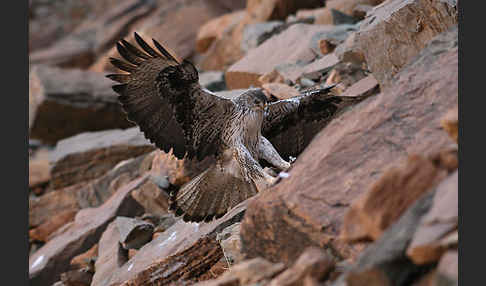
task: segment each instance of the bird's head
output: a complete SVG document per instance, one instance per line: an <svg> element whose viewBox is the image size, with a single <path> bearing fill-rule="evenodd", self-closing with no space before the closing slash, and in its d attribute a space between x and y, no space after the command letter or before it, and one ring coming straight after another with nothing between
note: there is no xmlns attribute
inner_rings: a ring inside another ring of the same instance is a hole
<svg viewBox="0 0 486 286"><path fill-rule="evenodd" d="M244 105L248 108L253 111L260 112L264 112L268 102L267 98L263 92L261 88L254 88L256 89L251 89L242 94L239 98L240 104Z"/></svg>

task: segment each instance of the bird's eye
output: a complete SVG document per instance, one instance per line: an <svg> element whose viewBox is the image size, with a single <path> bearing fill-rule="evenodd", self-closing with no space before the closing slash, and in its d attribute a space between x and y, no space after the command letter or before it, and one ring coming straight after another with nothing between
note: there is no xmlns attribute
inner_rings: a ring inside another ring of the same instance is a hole
<svg viewBox="0 0 486 286"><path fill-rule="evenodd" d="M259 100L257 99L255 99L254 102L254 104L259 104Z"/></svg>

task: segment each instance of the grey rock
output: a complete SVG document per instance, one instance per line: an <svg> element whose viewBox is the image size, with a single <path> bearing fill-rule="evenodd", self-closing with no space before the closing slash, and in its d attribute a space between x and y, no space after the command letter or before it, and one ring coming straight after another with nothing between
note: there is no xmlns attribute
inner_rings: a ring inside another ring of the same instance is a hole
<svg viewBox="0 0 486 286"><path fill-rule="evenodd" d="M337 46L344 42L347 39L351 32L357 31L357 26L350 24L343 24L341 25L336 25L333 30L327 31L322 31L317 33L313 35L310 41L310 45L312 50L317 54L322 55L319 45L319 41L324 39L333 45Z"/></svg>
<svg viewBox="0 0 486 286"><path fill-rule="evenodd" d="M143 220L135 219L137 218L121 217L121 216L116 218L115 222L117 227L120 234L120 241L125 249L138 249L151 240L154 229L154 225Z"/></svg>
<svg viewBox="0 0 486 286"><path fill-rule="evenodd" d="M213 92L221 91L226 89L226 85L224 79L224 72L220 71L207 71L199 73L199 82L201 86Z"/></svg>
<svg viewBox="0 0 486 286"><path fill-rule="evenodd" d="M269 34L274 34L275 28L284 24L280 21L272 21L270 22L259 23L251 24L247 25L244 30L242 39L241 46L242 51L246 52L258 46L259 45L271 35Z"/></svg>
<svg viewBox="0 0 486 286"><path fill-rule="evenodd" d="M413 276L421 272L424 269L415 265L405 256L405 252L416 230L421 219L430 209L435 192L434 188L415 202L402 216L397 222L384 232L380 239L371 245L361 254L356 262L349 271L340 276L333 286L342 286L349 285L346 280L351 274L357 275L370 269L376 269L385 274L389 281L393 282L393 285L409 285Z"/></svg>

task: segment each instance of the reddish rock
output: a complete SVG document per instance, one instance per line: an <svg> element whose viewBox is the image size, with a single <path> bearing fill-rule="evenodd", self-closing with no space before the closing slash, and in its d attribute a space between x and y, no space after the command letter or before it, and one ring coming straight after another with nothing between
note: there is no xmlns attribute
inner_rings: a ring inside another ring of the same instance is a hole
<svg viewBox="0 0 486 286"><path fill-rule="evenodd" d="M244 56L244 53L241 48L241 44L245 27L257 20L253 19L245 12L243 18L234 26L229 27L225 30L220 39L216 39L203 56L201 60L196 63L204 70L226 70L229 66L233 64Z"/></svg>
<svg viewBox="0 0 486 286"><path fill-rule="evenodd" d="M436 185L446 177L447 171L436 167L431 160L418 155L411 155L404 167L399 168L395 167L385 172L379 180L371 186L370 190L352 204L344 218L341 234L342 238L347 241L354 241L366 239L377 240L386 229L397 220L410 205L417 199Z"/></svg>
<svg viewBox="0 0 486 286"><path fill-rule="evenodd" d="M336 46L333 43L326 39L323 39L319 40L319 48L320 52L324 55L326 55L333 52Z"/></svg>
<svg viewBox="0 0 486 286"><path fill-rule="evenodd" d="M69 193L72 193L74 188L72 187L65 190L66 191L50 192L38 197L29 197L29 227L36 227L44 225L42 224L51 225L53 224L59 227L59 223L53 223L49 222L56 214L69 213L76 213L80 208L75 196ZM49 227L49 232L56 230Z"/></svg>
<svg viewBox="0 0 486 286"><path fill-rule="evenodd" d="M298 62L308 63L314 60L316 56L312 51L308 44L313 35L319 32L332 29L332 26L327 26L303 24L296 24L291 26L283 32L269 39L255 49L250 50L244 58L234 64L226 71L225 76L226 83L229 89L247 88L251 86L259 86L258 78L265 74L273 71L275 67L287 64L294 64ZM286 47L284 50L279 47Z"/></svg>
<svg viewBox="0 0 486 286"><path fill-rule="evenodd" d="M216 40L220 40L224 34L231 30L242 20L246 13L246 11L242 10L220 16L211 20L206 23L199 29L196 40L196 52L203 53L207 51L212 43Z"/></svg>
<svg viewBox="0 0 486 286"><path fill-rule="evenodd" d="M45 149L41 149L34 153L36 154L31 158L29 158L29 188L35 188L47 184L50 179L50 172L48 155L48 151Z"/></svg>
<svg viewBox="0 0 486 286"><path fill-rule="evenodd" d="M132 192L132 196L138 203L144 207L145 212L149 213L153 215L163 215L168 213L168 193L162 189L150 180L144 183L144 184L134 191Z"/></svg>
<svg viewBox="0 0 486 286"><path fill-rule="evenodd" d="M344 215L348 210L351 202L366 191L390 165L397 165L402 162L412 153L428 155L449 145L450 141L446 132L440 129L440 119L449 109L457 105L458 91L458 49L451 42L433 41L414 62L402 71L395 80L393 88L369 98L343 113L327 125L314 139L297 159L289 173L290 176L268 191L260 194L250 203L241 226L241 235L244 252L250 257L262 256L272 261L282 261L286 262L294 260L305 247L314 245L323 247L329 245L344 258L355 257L356 253L352 247L335 238L341 228ZM457 39L457 30L446 36Z"/></svg>
<svg viewBox="0 0 486 286"><path fill-rule="evenodd" d="M272 280L268 285L271 286L296 286L305 284L306 285L315 285L324 280L325 277L333 270L334 266L333 258L322 249L315 247L309 247L303 252L293 266L289 268Z"/></svg>
<svg viewBox="0 0 486 286"><path fill-rule="evenodd" d="M192 247L199 242L199 246L209 244L219 248L219 244L215 240L216 234L228 226L241 220L248 201L245 201L234 208L221 218L210 223L186 223L181 220L179 220L167 230L160 234L149 243L139 250L136 255L132 258L120 268L112 273L108 284L103 285L121 284L125 282L136 283L137 279L145 280L148 276L153 275L159 279L163 279L155 272L157 268L164 265L164 261L182 262L176 268L170 277L181 277L184 271L188 270L187 266L192 264L183 258L193 252L195 256L198 252L198 247ZM201 275L209 269L196 268L199 274L192 272L191 277ZM209 256L210 260L216 263L220 258L213 260L214 256ZM215 251L214 247L209 247L207 251ZM191 263L196 263L200 260L195 260ZM138 284L126 284L129 285L140 285Z"/></svg>
<svg viewBox="0 0 486 286"><path fill-rule="evenodd" d="M202 274L206 272L223 257L223 253L219 245L213 238L203 237L197 241L194 245L180 253L180 255L171 256L161 261L156 261L141 272L137 273L135 277L121 284L121 286L139 286L151 284L162 285L167 285L172 282L181 283L193 281L199 278Z"/></svg>
<svg viewBox="0 0 486 286"><path fill-rule="evenodd" d="M300 92L296 89L295 88L282 83L267 83L262 85L262 88L270 94L279 100L283 100L300 95Z"/></svg>
<svg viewBox="0 0 486 286"><path fill-rule="evenodd" d="M447 131L451 138L457 143L458 143L458 135L459 131L458 120L458 108L457 106L453 108L442 118L441 124L442 128Z"/></svg>
<svg viewBox="0 0 486 286"><path fill-rule="evenodd" d="M76 256L71 259L70 265L71 269L78 269L87 268L91 267L94 263L98 256L98 243L95 244L95 245L85 252Z"/></svg>
<svg viewBox="0 0 486 286"><path fill-rule="evenodd" d="M334 50L335 55L339 58L340 61L353 63L357 65L361 65L366 62L364 53L360 49L359 42L358 44L357 39L356 32L353 32L347 37L345 41L337 46Z"/></svg>
<svg viewBox="0 0 486 286"><path fill-rule="evenodd" d="M214 286L237 285L266 285L274 277L283 271L285 267L282 263L275 264L261 258L256 258L244 261L230 268L231 269L216 279L196 284L198 286Z"/></svg>
<svg viewBox="0 0 486 286"><path fill-rule="evenodd" d="M64 70L56 68L41 66L34 66L29 73L30 80L29 109L29 127L29 138L38 139L48 144L55 144L58 140L69 137L82 132L119 128L126 128L133 125L126 120L126 116L123 112L117 100L117 95L112 89L113 82L106 78L102 74L77 70Z"/></svg>
<svg viewBox="0 0 486 286"><path fill-rule="evenodd" d="M347 268L345 272L336 279L332 286L344 286L351 285L356 286L379 285L409 285L418 278L420 274L430 270L430 266L421 267L414 264L408 259L405 258L405 251L417 228L420 219L427 213L431 206L435 190L433 189L418 200L401 216L399 220L384 232L382 236L378 240L367 247L359 256L354 264Z"/></svg>
<svg viewBox="0 0 486 286"><path fill-rule="evenodd" d="M50 189L56 189L92 180L100 177L113 168L122 161L139 156L154 150L155 146L146 139L137 126L126 130L113 130L84 133L62 140L57 143L56 147L49 155L51 166L51 176Z"/></svg>
<svg viewBox="0 0 486 286"><path fill-rule="evenodd" d="M438 261L441 256L447 249L442 240L445 236L457 229L458 225L458 170L438 186L431 209L422 219L407 251L407 255L414 263L419 265L431 263Z"/></svg>
<svg viewBox="0 0 486 286"><path fill-rule="evenodd" d="M80 211L76 216L74 224L64 233L52 239L32 255L29 259L29 275L30 285L50 285L59 279L59 275L69 269L69 263L73 257L87 250L97 243L101 235L111 221L118 215L131 216L140 215L143 211L140 205L131 198L130 193L147 179L147 175L135 180L121 188L106 202L101 206L97 208L90 208Z"/></svg>
<svg viewBox="0 0 486 286"><path fill-rule="evenodd" d="M258 82L260 86L262 86L267 83L284 83L284 79L282 75L276 70L274 70L265 74L264 74L258 78Z"/></svg>
<svg viewBox="0 0 486 286"><path fill-rule="evenodd" d="M450 1L430 0L393 0L385 3L374 9L362 23L356 39L360 49L364 54L369 68L383 87L389 85L391 78L395 75L411 60L437 35L446 31L451 27L457 25L457 7Z"/></svg>
<svg viewBox="0 0 486 286"><path fill-rule="evenodd" d="M97 16L98 12L97 6L101 6L109 1L85 1L82 3L75 1L50 2L33 0L35 1L29 1L29 52L48 47L71 32L88 17Z"/></svg>
<svg viewBox="0 0 486 286"><path fill-rule="evenodd" d="M47 222L58 214L67 211L76 211L83 208L99 206L110 198L118 188L148 171L151 168L149 164L154 157L150 154L146 155L142 155L134 159L128 160L119 164L103 176L88 183L84 182L79 184L56 190L47 193L39 197L29 199L29 226L34 227Z"/></svg>
<svg viewBox="0 0 486 286"><path fill-rule="evenodd" d="M112 5L103 11L100 16L93 19L88 19L80 25L69 35L45 49L34 52L29 56L31 64L43 64L54 65L67 68L87 68L93 63L96 57L107 49L114 45L117 40L125 34L136 21L145 16L154 10L155 6L153 1L135 0L130 0Z"/></svg>
<svg viewBox="0 0 486 286"><path fill-rule="evenodd" d="M377 81L372 75L367 76L367 77L360 80L346 89L342 94L339 95L344 96L352 96L350 97L359 96L365 96L370 95L376 93L378 93L379 89L379 85ZM332 83L327 83L330 84Z"/></svg>
<svg viewBox="0 0 486 286"><path fill-rule="evenodd" d="M322 1L312 0L302 0L304 1L293 0L289 1L281 0L263 1L265 0L248 0L246 8L247 12L255 18L262 22L266 21L277 20L285 20L288 15L294 14L300 9L306 9L315 8L319 7L323 5Z"/></svg>
<svg viewBox="0 0 486 286"><path fill-rule="evenodd" d="M175 1L165 1L159 2L159 6L147 17L129 29L127 34L119 37L120 38L124 37L129 42L134 43L133 32L137 32L145 39L155 39L159 42L174 55L182 59L188 58L195 52L196 38L199 28L208 21L229 11L220 5L209 5L208 1L193 1L177 0ZM111 44L111 50L100 56L98 60L90 69L97 71L114 71L115 69L108 61L108 57L118 57L116 48Z"/></svg>
<svg viewBox="0 0 486 286"><path fill-rule="evenodd" d="M107 285L111 273L123 265L128 259L128 250L123 249L119 241L120 239L120 234L115 221L113 221L108 226L101 236L98 245L98 256L96 260L95 267L96 270L92 280L92 286Z"/></svg>
<svg viewBox="0 0 486 286"><path fill-rule="evenodd" d="M77 212L77 209L72 210L68 208L67 210L54 214L48 220L42 224L34 228L29 231L29 238L39 241L46 242L49 240L49 236L55 231L64 225L73 220Z"/></svg>

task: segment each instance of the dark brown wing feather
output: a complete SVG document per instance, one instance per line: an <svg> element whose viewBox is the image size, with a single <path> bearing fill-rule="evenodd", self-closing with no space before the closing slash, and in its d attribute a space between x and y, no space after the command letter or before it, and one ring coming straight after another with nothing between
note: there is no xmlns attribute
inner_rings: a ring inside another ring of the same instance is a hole
<svg viewBox="0 0 486 286"><path fill-rule="evenodd" d="M268 110L262 126L262 135L268 139L284 159L288 159L289 155L295 157L300 154L318 132L323 128L346 107L360 102L368 96L353 97L329 95L328 93L333 86L331 86L323 89L306 93L301 96L285 100L275 102L268 105Z"/></svg>
<svg viewBox="0 0 486 286"><path fill-rule="evenodd" d="M138 48L124 40L117 43L117 49L119 53L127 62L115 58L110 59L113 65L129 74L106 75L109 78L122 84L113 85L113 90L119 94L119 99L126 113L129 120L136 123L147 138L159 148L167 152L172 148L175 156L182 159L186 154L190 158L196 157L200 160L209 155L214 155L220 148L219 135L222 126L233 106L231 101L203 91L199 85L197 71L193 65L185 60L181 64L155 40L154 43L159 52L147 44L139 35L135 33L135 39L142 49Z"/></svg>

